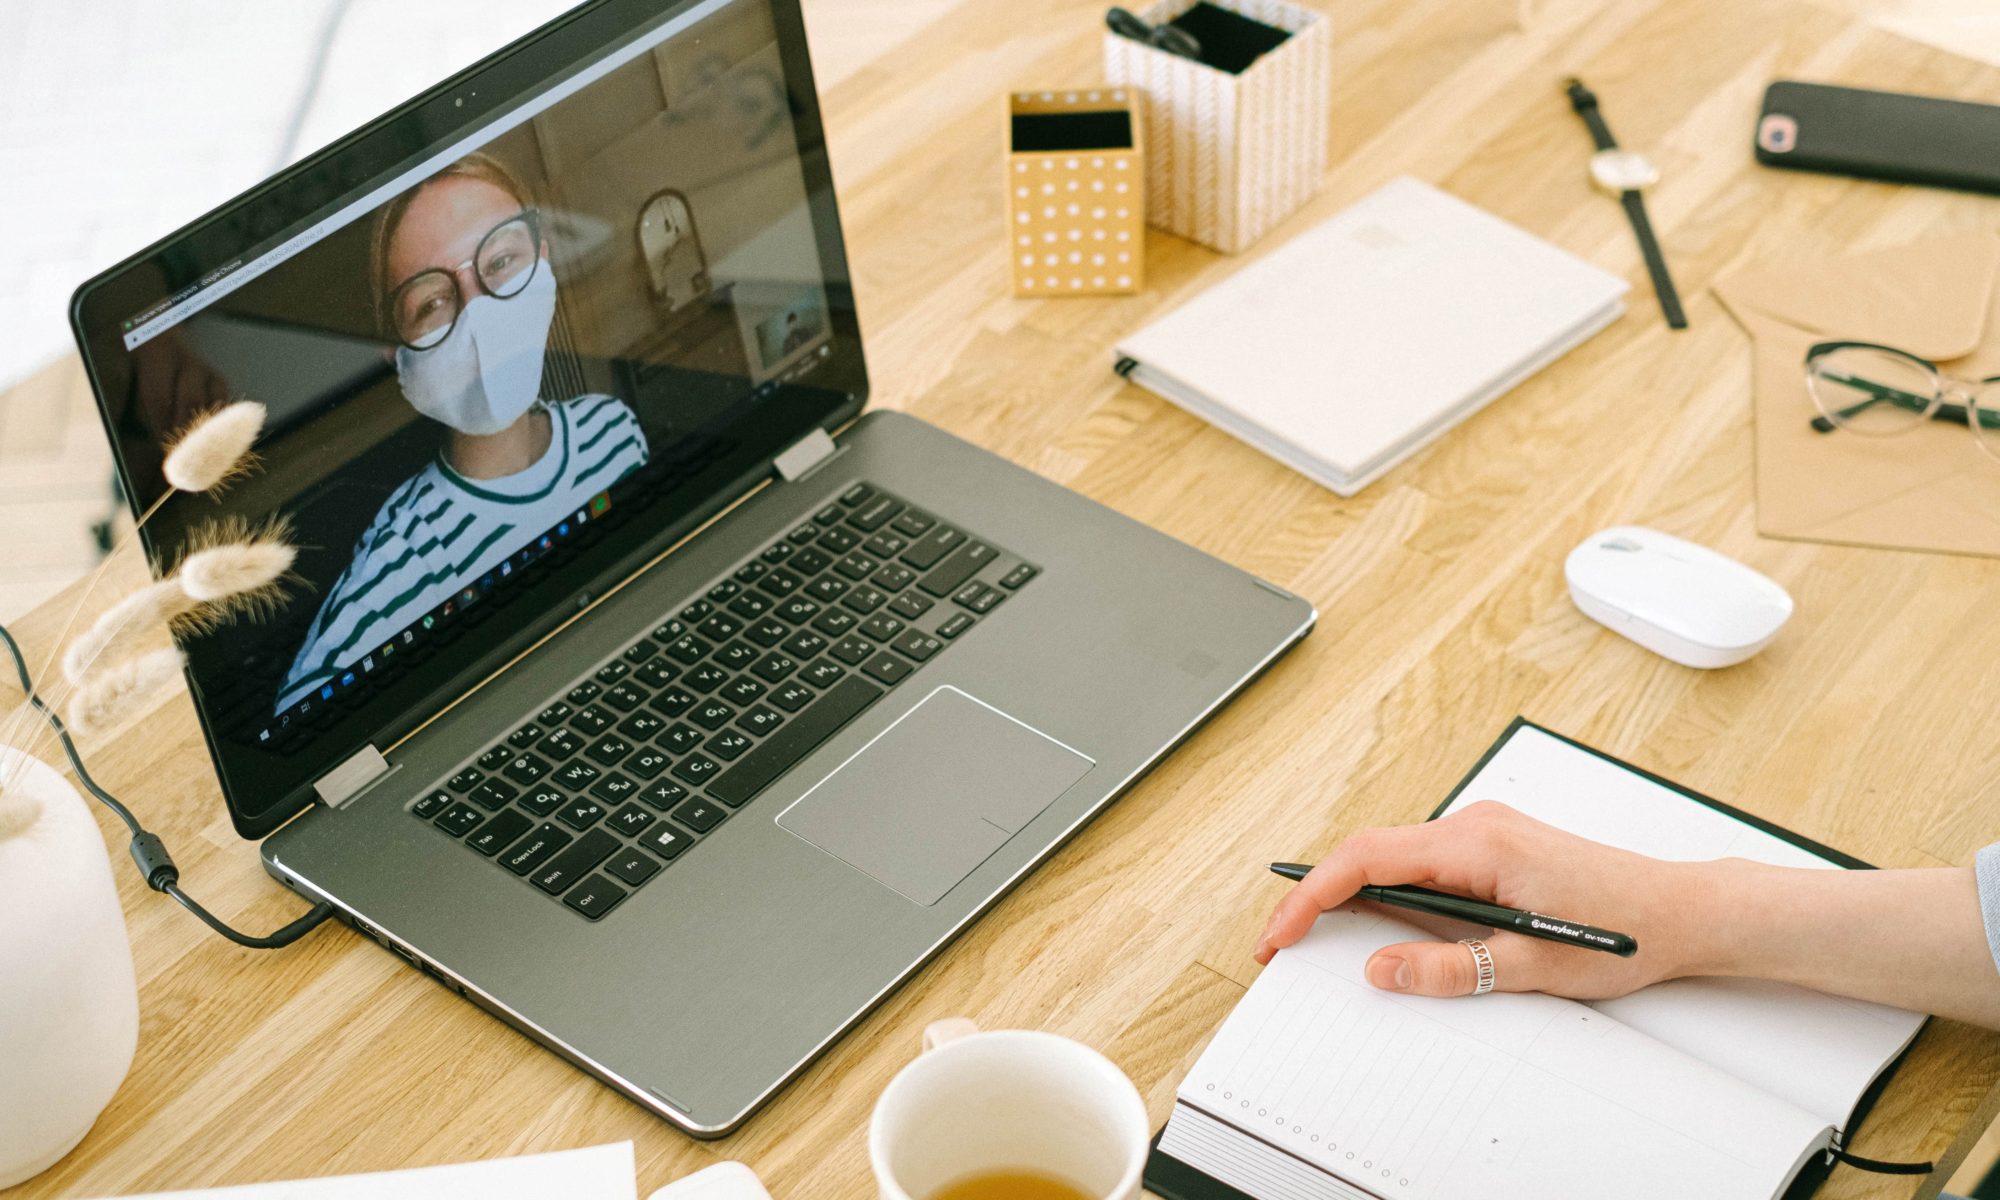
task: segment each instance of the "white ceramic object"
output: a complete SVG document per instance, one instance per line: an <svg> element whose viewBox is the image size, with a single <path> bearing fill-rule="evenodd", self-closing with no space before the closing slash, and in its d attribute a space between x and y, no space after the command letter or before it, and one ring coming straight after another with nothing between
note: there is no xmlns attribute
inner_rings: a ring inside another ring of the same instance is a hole
<svg viewBox="0 0 2000 1200"><path fill-rule="evenodd" d="M1148 1149L1148 1120L1143 1101L1128 1077L1096 1050L1051 1033L1017 1030L982 1032L968 1019L934 1022L924 1033L924 1053L898 1073L880 1097L870 1124L869 1152L882 1200L921 1200L974 1174L1005 1169L1036 1168L1085 1190L1095 1200L1136 1200Z"/></svg>
<svg viewBox="0 0 2000 1200"><path fill-rule="evenodd" d="M102 835L80 794L56 771L11 749L0 748L0 777L10 781L0 800L0 1190L33 1176L56 1163L82 1140L125 1078L135 1050L138 1026L137 992L130 945Z"/></svg>
<svg viewBox="0 0 2000 1200"><path fill-rule="evenodd" d="M1793 613L1793 600L1780 585L1758 572L1711 549L1653 529L1620 525L1592 535L1569 554L1564 569L1573 601L1586 615L1646 648L1685 666L1710 669L1733 665L1754 655L1772 640Z"/></svg>

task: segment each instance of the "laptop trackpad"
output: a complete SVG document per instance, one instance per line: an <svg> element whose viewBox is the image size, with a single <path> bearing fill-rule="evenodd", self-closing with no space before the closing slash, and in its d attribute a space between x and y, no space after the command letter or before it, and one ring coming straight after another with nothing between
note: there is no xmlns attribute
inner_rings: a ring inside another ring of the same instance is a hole
<svg viewBox="0 0 2000 1200"><path fill-rule="evenodd" d="M934 904L1094 766L1093 761L1000 711L953 687L942 686L778 816L776 824L918 904Z"/></svg>

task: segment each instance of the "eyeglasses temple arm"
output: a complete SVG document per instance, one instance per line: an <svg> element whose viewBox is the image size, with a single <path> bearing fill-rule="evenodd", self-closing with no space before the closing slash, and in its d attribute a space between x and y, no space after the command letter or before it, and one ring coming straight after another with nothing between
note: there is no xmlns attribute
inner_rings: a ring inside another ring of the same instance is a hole
<svg viewBox="0 0 2000 1200"><path fill-rule="evenodd" d="M1844 419L1859 413L1874 405L1885 401L1907 409L1922 410L1929 403L1919 396L1854 376L1841 376L1829 374L1824 377L1830 382L1841 384L1869 394L1868 398L1837 412L1837 416ZM1812 428L1823 433L1832 431L1838 427L1828 416L1820 415L1811 419ZM1962 406L1946 405L1933 415L1933 419L1953 420L1946 410L1958 409L1957 423L1967 424ZM2000 427L2000 419L1996 419L1995 425Z"/></svg>

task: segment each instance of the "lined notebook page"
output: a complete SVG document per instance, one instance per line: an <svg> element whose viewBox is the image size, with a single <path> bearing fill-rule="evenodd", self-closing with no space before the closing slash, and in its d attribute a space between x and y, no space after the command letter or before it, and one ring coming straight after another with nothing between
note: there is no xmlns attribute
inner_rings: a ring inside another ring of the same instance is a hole
<svg viewBox="0 0 2000 1200"><path fill-rule="evenodd" d="M1925 1019L1919 1014L1778 983L1710 978L1671 981L1616 1000L1592 1002L1593 1008L1800 1106L1834 1128L1843 1128L1867 1086L1913 1038ZM1538 729L1521 725L1452 802L1452 810L1485 798L1501 801L1544 822L1600 842L1667 860L1694 861L1736 856L1780 866L1841 869L1807 850L1749 825ZM1589 913L1554 913L1572 920L1592 920Z"/></svg>
<svg viewBox="0 0 2000 1200"><path fill-rule="evenodd" d="M1766 1200L1779 1192L1809 1153L1826 1142L1824 1121L1584 1006L1539 994L1494 994L1474 1002L1393 995L1366 985L1361 966L1375 949L1394 941L1436 939L1379 913L1352 907L1324 915L1304 940L1273 959L1213 1041L1179 1091L1179 1102L1248 1133L1272 1149L1316 1165L1389 1200L1471 1196L1544 1200L1553 1195ZM1228 1182L1232 1168L1198 1146L1200 1130L1170 1127L1167 1152Z"/></svg>

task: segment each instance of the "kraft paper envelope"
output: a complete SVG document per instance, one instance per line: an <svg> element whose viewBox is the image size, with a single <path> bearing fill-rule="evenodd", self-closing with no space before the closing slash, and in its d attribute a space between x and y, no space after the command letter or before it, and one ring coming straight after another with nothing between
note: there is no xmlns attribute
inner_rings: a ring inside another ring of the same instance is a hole
<svg viewBox="0 0 2000 1200"><path fill-rule="evenodd" d="M1758 266L1717 284L1715 292L1752 338L1758 528L1771 537L2000 557L2000 462L1982 452L1965 426L1933 421L1909 433L1887 438L1811 429L1817 411L1805 384L1804 355L1813 343L1824 340L1868 341L1904 350L1939 364L1944 373L1965 380L2000 374L2000 234L1978 233L1930 240L1887 251L1796 264Z"/></svg>

